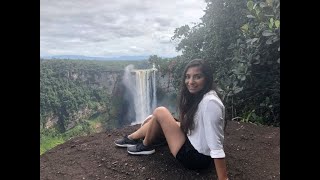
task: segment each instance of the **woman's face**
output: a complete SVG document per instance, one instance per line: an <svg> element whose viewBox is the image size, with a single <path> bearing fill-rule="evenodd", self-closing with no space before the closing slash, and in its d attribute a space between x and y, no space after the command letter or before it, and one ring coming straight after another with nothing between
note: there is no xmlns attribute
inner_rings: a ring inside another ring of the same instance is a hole
<svg viewBox="0 0 320 180"><path fill-rule="evenodd" d="M185 83L187 88L191 94L195 94L202 90L205 84L205 77L200 68L201 67L195 66L197 67L192 67L188 68L188 69L185 75Z"/></svg>

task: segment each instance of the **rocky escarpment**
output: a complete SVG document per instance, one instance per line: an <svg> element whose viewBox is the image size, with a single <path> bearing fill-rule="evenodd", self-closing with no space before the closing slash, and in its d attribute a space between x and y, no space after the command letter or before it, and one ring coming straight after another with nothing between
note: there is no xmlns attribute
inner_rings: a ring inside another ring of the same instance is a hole
<svg viewBox="0 0 320 180"><path fill-rule="evenodd" d="M97 105L97 109L92 109L87 106L83 107L72 113L68 114L68 121L63 121L58 114L52 113L47 114L47 116L44 122L44 128L49 129L56 126L58 123L63 124L64 129L67 130L73 128L81 119L85 119L89 117L98 112L114 111L109 113L123 115L126 108L126 102L121 102L121 104L115 105L115 102L123 101L123 97L125 97L124 91L125 87L123 83L123 79L124 71L105 71L101 70L97 71L91 71L77 70L71 69L60 74L62 79L63 77L65 80L72 81L85 84L92 88L99 89L103 89L104 93L110 97L112 97L114 102L109 102L109 106L102 105ZM162 76L158 71L157 77L157 88L159 103L159 105L170 106L175 103L170 95L175 93L172 84L172 78L166 75ZM112 107L110 106L117 106L116 109ZM119 96L118 100L114 100L118 98Z"/></svg>

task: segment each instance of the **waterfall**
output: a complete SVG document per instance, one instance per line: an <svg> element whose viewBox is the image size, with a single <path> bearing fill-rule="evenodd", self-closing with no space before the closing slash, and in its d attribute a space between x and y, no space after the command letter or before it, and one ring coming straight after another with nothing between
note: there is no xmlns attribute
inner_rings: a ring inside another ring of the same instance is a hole
<svg viewBox="0 0 320 180"><path fill-rule="evenodd" d="M132 93L134 101L134 109L136 117L135 116L135 121L131 123L131 125L138 124L142 123L145 118L149 115L152 114L153 110L155 109L157 104L156 93L156 73L157 69L153 66L153 68L151 69L139 70L133 69L133 66L130 66L125 69L125 75L124 79L125 85Z"/></svg>

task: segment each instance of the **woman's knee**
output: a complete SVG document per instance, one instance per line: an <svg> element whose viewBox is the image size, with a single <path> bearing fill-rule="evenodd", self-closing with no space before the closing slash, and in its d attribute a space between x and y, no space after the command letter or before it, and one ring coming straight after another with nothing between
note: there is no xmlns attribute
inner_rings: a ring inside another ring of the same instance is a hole
<svg viewBox="0 0 320 180"><path fill-rule="evenodd" d="M169 112L169 111L166 107L162 106L157 107L154 111L153 114L154 116L155 114L155 116L160 114L161 116L161 114Z"/></svg>
<svg viewBox="0 0 320 180"><path fill-rule="evenodd" d="M171 114L169 110L165 107L161 106L159 107L158 107L154 110L153 115L154 116L155 116L158 121L162 121L167 119L170 118Z"/></svg>

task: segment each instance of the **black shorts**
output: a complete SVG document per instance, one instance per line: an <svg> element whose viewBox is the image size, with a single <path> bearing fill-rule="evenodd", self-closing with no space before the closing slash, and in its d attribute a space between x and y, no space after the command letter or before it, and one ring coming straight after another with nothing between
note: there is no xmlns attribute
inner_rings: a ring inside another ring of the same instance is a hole
<svg viewBox="0 0 320 180"><path fill-rule="evenodd" d="M177 153L176 158L179 162L183 164L183 166L189 169L193 170L200 169L204 169L209 167L212 162L212 158L210 156L204 155L198 152L192 145L187 137L185 142Z"/></svg>

